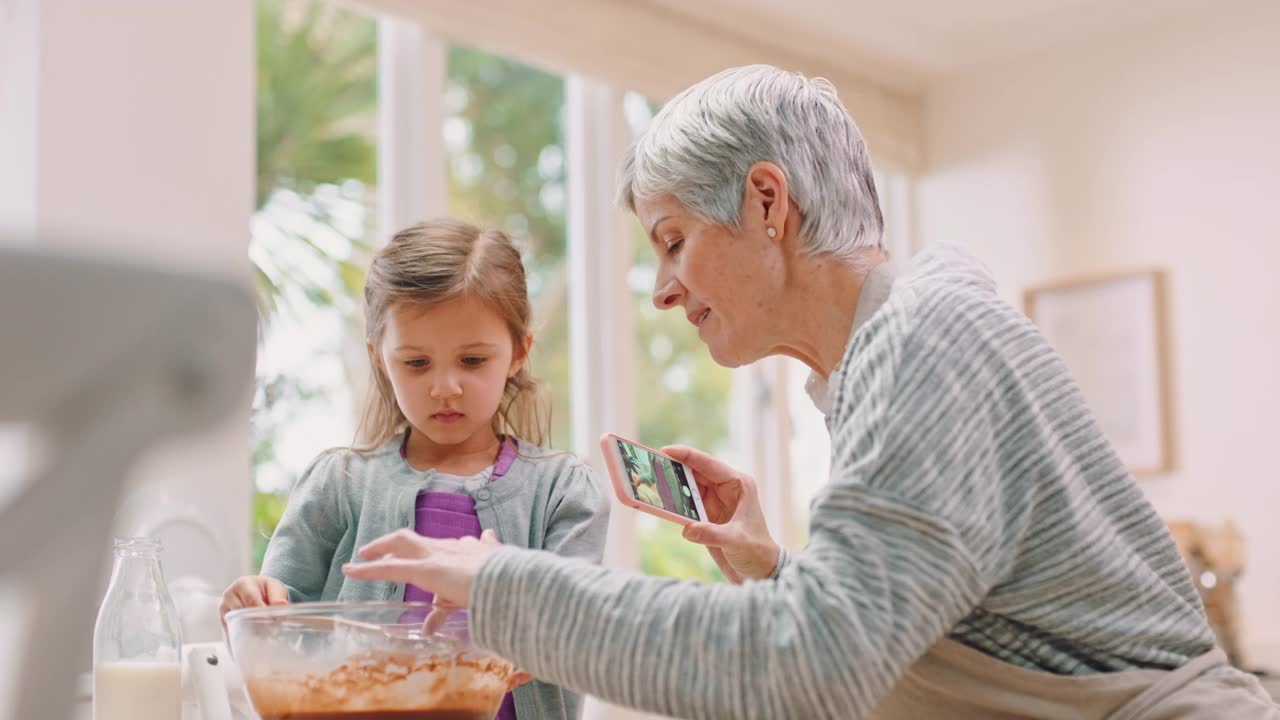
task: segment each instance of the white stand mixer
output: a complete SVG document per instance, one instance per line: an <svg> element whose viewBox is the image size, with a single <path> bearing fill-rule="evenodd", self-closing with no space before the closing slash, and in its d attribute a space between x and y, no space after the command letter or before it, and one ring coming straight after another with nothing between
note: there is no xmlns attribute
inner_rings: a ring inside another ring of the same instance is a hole
<svg viewBox="0 0 1280 720"><path fill-rule="evenodd" d="M27 422L45 436L60 441L50 460L0 512L1 573L28 590L31 602L12 718L70 718L77 674L88 647L98 598L84 587L100 576L111 524L126 473L141 452L171 435L207 429L229 412L253 378L256 308L247 289L214 278L64 256L16 246L0 248L0 422ZM193 682L202 675L213 688L212 674L189 663ZM207 646L187 647L188 658L206 652ZM75 522L65 522L68 508L76 508ZM208 720L226 720L206 713Z"/></svg>

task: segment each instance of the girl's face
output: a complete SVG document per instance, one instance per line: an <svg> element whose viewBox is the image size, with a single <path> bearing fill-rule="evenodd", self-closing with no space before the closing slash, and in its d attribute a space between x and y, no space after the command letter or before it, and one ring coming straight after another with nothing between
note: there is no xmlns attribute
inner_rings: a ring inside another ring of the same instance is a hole
<svg viewBox="0 0 1280 720"><path fill-rule="evenodd" d="M521 370L533 338L527 336L523 347L515 350L507 325L499 315L478 299L462 296L433 306L398 303L387 309L380 345L370 347L389 379L398 405L414 429L434 444L445 446L465 446L463 450L475 450L495 440L491 424L502 400L507 380Z"/></svg>

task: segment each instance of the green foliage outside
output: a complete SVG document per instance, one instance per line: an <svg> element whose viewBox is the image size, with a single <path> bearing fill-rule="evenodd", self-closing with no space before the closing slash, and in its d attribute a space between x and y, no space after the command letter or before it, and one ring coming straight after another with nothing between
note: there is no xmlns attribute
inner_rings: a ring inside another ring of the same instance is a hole
<svg viewBox="0 0 1280 720"><path fill-rule="evenodd" d="M358 302L372 230L368 222L354 227L341 208L357 202L371 211L376 201L376 21L321 0L258 0L258 182L255 233L251 247L264 326L269 334L271 319L305 304L340 314L355 339L363 333ZM565 262L567 202L563 78L527 65L470 48L452 46L448 58L446 141L449 214L509 231L524 245L535 317L534 370L552 392L552 446L569 448L570 370ZM637 225L634 264L629 281L635 302L637 417L640 442L655 446L684 442L717 453L727 446L726 402L731 373L715 365L680 312L658 312L650 300L656 258ZM289 376L259 374L254 410L252 454L255 472L278 463L276 442L281 427L296 420L308 402L333 391ZM643 569L653 574L723 580L704 549L683 540L676 525L645 518L639 534ZM253 509L255 568L287 500L281 491L255 491ZM286 468L290 486L302 468Z"/></svg>

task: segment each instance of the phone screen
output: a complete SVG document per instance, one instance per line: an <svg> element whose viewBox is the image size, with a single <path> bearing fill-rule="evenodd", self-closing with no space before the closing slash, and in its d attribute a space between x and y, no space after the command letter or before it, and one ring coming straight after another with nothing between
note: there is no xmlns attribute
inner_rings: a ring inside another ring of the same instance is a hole
<svg viewBox="0 0 1280 720"><path fill-rule="evenodd" d="M687 472L682 464L624 440L617 439L625 474L634 497L640 501L678 515L701 521L692 496L696 489L691 488Z"/></svg>

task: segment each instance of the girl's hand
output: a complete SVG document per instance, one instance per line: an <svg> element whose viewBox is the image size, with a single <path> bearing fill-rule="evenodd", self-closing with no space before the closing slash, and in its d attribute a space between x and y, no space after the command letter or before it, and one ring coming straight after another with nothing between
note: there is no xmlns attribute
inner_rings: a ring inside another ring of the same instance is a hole
<svg viewBox="0 0 1280 720"><path fill-rule="evenodd" d="M759 499L756 480L698 450L683 446L663 447L662 452L683 463L693 471L709 522L696 523L685 528L682 535L688 540L706 546L711 556L728 580L738 585L748 579L763 579L769 577L776 568L781 549L770 535Z"/></svg>
<svg viewBox="0 0 1280 720"><path fill-rule="evenodd" d="M516 688L521 686L535 679L533 675L529 673L517 670L508 680L507 685L507 692L510 692Z"/></svg>
<svg viewBox="0 0 1280 720"><path fill-rule="evenodd" d="M451 603L437 599L433 601L433 607L424 622L423 631L429 634L434 633L442 627L448 619L459 607Z"/></svg>
<svg viewBox="0 0 1280 720"><path fill-rule="evenodd" d="M343 571L346 576L358 580L377 580L411 584L434 592L437 603L462 607L469 606L472 585L482 566L500 545L493 530L485 530L480 539L468 538L449 540L426 538L409 529L402 529L377 539L359 549L359 556L368 562L344 564Z"/></svg>
<svg viewBox="0 0 1280 720"><path fill-rule="evenodd" d="M219 608L220 619L225 623L225 617L228 612L242 608L281 605L289 604L288 591L284 584L274 578L266 576L244 576L234 581L224 592Z"/></svg>
<svg viewBox="0 0 1280 720"><path fill-rule="evenodd" d="M433 603L434 607L424 622L424 632L430 634L442 627L452 613L459 609L457 605L436 599ZM532 674L517 670L507 681L507 693L535 679Z"/></svg>

